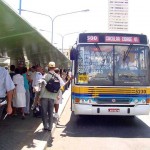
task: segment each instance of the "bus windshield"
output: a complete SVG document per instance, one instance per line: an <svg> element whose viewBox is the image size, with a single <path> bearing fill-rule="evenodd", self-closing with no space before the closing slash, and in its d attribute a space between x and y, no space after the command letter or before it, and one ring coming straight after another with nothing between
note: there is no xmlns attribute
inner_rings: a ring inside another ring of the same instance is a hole
<svg viewBox="0 0 150 150"><path fill-rule="evenodd" d="M131 85L135 86L144 85L142 86L150 85L150 80L148 74L149 63L148 56L148 47L144 46L136 45L113 45L85 44L81 44L83 45L78 45L77 50L78 51L75 70L75 84L85 85L92 86L133 86Z"/></svg>

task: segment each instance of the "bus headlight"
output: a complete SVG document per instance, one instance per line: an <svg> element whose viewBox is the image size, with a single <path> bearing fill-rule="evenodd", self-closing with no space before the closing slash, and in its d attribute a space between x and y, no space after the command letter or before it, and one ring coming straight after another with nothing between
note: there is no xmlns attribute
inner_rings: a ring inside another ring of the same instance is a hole
<svg viewBox="0 0 150 150"><path fill-rule="evenodd" d="M138 99L136 99L135 98L134 103L138 103Z"/></svg>
<svg viewBox="0 0 150 150"><path fill-rule="evenodd" d="M90 103L93 101L90 99L87 101Z"/></svg>
<svg viewBox="0 0 150 150"><path fill-rule="evenodd" d="M79 100L83 103L86 101L83 99Z"/></svg>
<svg viewBox="0 0 150 150"><path fill-rule="evenodd" d="M146 100L144 99L140 100L143 102L141 103L146 103Z"/></svg>

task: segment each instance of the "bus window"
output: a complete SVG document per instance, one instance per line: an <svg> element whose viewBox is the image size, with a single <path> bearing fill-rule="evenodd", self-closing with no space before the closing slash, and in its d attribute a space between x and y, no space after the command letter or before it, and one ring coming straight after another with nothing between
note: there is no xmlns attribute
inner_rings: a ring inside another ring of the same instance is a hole
<svg viewBox="0 0 150 150"><path fill-rule="evenodd" d="M115 48L114 48L116 53L115 54L115 85L145 85L149 84L147 68L148 67L147 64L148 59L146 55L148 55L148 52L147 47L136 46L132 46L132 47L129 52L129 47L127 46L115 46ZM124 56L125 54L125 58Z"/></svg>
<svg viewBox="0 0 150 150"><path fill-rule="evenodd" d="M76 83L78 84L99 85L105 84L106 85L110 85L112 84L112 80L109 80L109 74L112 72L113 60L112 61L113 56L112 49L113 51L113 46L98 46L98 47L94 45L86 45L84 46L78 47L77 71L76 78L77 78ZM83 73L84 75L84 79L87 79L84 81L80 80L83 79Z"/></svg>
<svg viewBox="0 0 150 150"><path fill-rule="evenodd" d="M86 84L90 86L96 85L94 86L107 85L117 85L121 86L128 85L126 86L135 85L145 85L149 84L147 68L147 60L148 62L146 55L148 55L148 52L147 47L139 46L132 46L132 47L125 45L101 45L95 44L97 45L83 45L78 47L78 56L76 61L75 78L76 84L81 84L79 85Z"/></svg>

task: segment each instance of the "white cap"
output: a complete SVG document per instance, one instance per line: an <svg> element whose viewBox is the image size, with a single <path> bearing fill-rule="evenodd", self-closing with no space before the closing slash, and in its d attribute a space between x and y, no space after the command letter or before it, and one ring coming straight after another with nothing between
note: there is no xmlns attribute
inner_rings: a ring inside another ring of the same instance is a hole
<svg viewBox="0 0 150 150"><path fill-rule="evenodd" d="M49 62L48 66L51 67L55 67L55 62Z"/></svg>

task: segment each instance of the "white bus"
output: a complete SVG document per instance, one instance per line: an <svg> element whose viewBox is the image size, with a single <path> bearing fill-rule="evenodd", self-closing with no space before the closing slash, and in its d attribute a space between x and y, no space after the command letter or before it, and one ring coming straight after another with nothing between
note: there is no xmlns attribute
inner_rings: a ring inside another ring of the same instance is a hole
<svg viewBox="0 0 150 150"><path fill-rule="evenodd" d="M70 57L72 61L72 73L74 76L74 80L72 80L72 92L71 96L72 102L72 111L77 115L125 115L129 116L140 115L148 115L150 110L150 52L146 35L138 34L111 33L110 33L80 33L77 44L75 48L72 48Z"/></svg>

